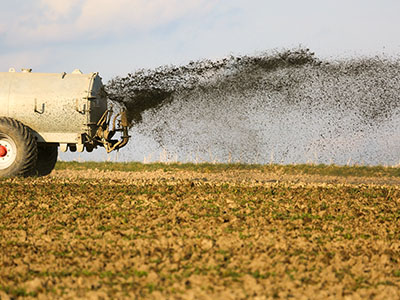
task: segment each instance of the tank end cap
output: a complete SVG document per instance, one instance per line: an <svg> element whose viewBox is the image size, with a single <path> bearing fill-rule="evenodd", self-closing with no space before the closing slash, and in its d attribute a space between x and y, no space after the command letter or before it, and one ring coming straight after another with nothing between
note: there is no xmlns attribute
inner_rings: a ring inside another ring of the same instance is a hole
<svg viewBox="0 0 400 300"><path fill-rule="evenodd" d="M73 70L72 74L83 74L81 70L80 69L77 69Z"/></svg>

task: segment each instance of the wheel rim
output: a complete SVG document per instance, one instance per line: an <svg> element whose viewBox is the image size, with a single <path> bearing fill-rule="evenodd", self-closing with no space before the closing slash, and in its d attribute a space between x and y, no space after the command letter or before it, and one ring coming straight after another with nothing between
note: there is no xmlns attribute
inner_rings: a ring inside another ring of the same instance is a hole
<svg viewBox="0 0 400 300"><path fill-rule="evenodd" d="M15 143L12 139L12 138L7 135L3 133L0 133L0 169L5 169L9 167L15 162L17 154L17 148Z"/></svg>

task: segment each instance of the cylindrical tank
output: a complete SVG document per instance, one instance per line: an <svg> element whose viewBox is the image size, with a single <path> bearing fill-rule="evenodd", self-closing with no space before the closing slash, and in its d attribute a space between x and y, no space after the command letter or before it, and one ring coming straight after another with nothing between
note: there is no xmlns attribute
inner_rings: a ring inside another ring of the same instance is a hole
<svg viewBox="0 0 400 300"><path fill-rule="evenodd" d="M103 89L101 79L97 73L83 74L77 69L70 74L64 73L33 73L28 70L21 72L15 72L11 69L11 72L0 72L0 116L8 117L18 120L33 130L39 143L83 143L82 136L87 135L92 138L97 130L96 124L107 109L107 101Z"/></svg>

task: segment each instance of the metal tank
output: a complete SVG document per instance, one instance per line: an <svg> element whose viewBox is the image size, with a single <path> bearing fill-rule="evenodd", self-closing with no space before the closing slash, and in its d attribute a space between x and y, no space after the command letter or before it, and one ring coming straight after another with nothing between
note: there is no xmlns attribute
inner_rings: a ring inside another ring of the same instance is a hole
<svg viewBox="0 0 400 300"><path fill-rule="evenodd" d="M30 69L23 69L20 73L11 68L8 72L0 72L0 176L28 175L32 174L41 175L47 175L53 168L57 159L58 147L63 151L69 150L74 151L90 151L99 146L104 147L109 152L119 149L127 144L129 137L125 111L114 116L112 110L108 108L107 97L100 77L98 73L83 74L78 70L69 73L32 73ZM116 132L121 132L121 140L116 140L111 139Z"/></svg>

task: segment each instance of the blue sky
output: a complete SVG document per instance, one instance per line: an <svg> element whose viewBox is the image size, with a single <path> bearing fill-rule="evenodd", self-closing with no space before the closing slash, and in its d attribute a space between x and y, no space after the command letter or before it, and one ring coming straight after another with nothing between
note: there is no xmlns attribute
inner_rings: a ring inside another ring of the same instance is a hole
<svg viewBox="0 0 400 300"><path fill-rule="evenodd" d="M309 48L321 57L386 54L397 56L400 52L400 1L394 0L301 0L283 0L279 1L259 0L83 0L19 0L9 1L1 0L0 21L0 71L7 71L9 67L22 68L32 67L36 72L69 72L78 67L85 72L99 71L105 81L116 75L123 75L142 67L153 67L163 64L182 64L192 60L204 58L216 59L232 54L251 54L266 50L297 47L301 45Z"/></svg>

